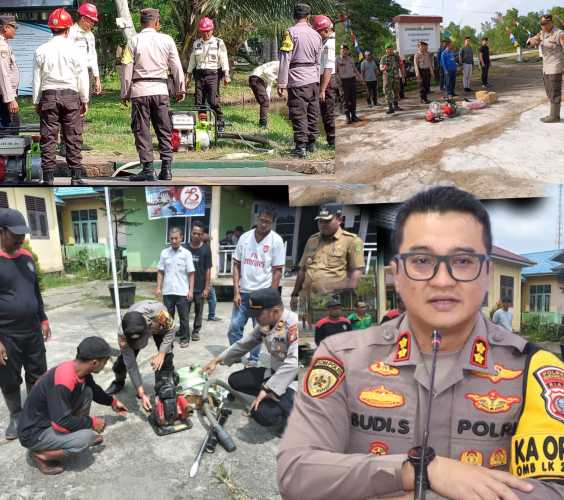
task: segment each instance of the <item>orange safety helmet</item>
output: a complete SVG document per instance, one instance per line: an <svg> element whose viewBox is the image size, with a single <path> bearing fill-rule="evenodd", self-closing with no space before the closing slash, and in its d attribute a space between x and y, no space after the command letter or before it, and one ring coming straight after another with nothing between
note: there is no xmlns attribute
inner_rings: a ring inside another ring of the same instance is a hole
<svg viewBox="0 0 564 500"><path fill-rule="evenodd" d="M78 14L82 16L86 17L92 20L97 23L98 21L98 14L97 9L95 5L91 3L83 3L78 9Z"/></svg>
<svg viewBox="0 0 564 500"><path fill-rule="evenodd" d="M208 32L214 30L214 23L212 19L208 17L204 17L199 21L198 26L198 30L201 32Z"/></svg>
<svg viewBox="0 0 564 500"><path fill-rule="evenodd" d="M63 8L57 8L49 14L48 23L48 27L51 29L55 29L57 30L69 28L73 25L73 21L71 15Z"/></svg>

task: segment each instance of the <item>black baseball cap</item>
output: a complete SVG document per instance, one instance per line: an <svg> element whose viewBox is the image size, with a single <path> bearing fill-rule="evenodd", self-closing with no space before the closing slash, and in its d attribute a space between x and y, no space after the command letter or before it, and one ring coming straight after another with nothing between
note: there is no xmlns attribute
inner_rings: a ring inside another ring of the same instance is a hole
<svg viewBox="0 0 564 500"><path fill-rule="evenodd" d="M342 305L340 300L339 296L332 296L329 300L326 305L327 308L330 308L340 306Z"/></svg>
<svg viewBox="0 0 564 500"><path fill-rule="evenodd" d="M0 210L0 227L5 227L12 233L16 235L24 235L31 232L22 213L14 209L7 208Z"/></svg>
<svg viewBox="0 0 564 500"><path fill-rule="evenodd" d="M299 3L295 5L294 10L294 18L303 18L310 15L312 10L310 6L310 5L303 3Z"/></svg>
<svg viewBox="0 0 564 500"><path fill-rule="evenodd" d="M319 213L315 218L316 221L322 220L324 221L328 221L332 220L334 216L338 216L342 215L342 207L339 205L326 205L321 207Z"/></svg>
<svg viewBox="0 0 564 500"><path fill-rule="evenodd" d="M137 311L129 311L123 316L122 321L122 330L124 335L128 341L138 339L144 332L147 327L147 323L143 314Z"/></svg>
<svg viewBox="0 0 564 500"><path fill-rule="evenodd" d="M250 293L250 312L252 317L258 317L263 310L282 305L282 299L277 289L271 288L266 288Z"/></svg>
<svg viewBox="0 0 564 500"><path fill-rule="evenodd" d="M88 360L106 358L112 357L111 356L112 351L110 346L103 338L96 336L90 336L81 341L77 349L77 358Z"/></svg>

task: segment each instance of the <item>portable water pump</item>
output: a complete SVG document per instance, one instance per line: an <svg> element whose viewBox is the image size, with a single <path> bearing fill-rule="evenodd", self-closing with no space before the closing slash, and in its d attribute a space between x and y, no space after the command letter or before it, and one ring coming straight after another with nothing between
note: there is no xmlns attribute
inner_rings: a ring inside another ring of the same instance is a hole
<svg viewBox="0 0 564 500"><path fill-rule="evenodd" d="M5 130L0 130L0 184L9 184L38 183L42 181L42 177L41 160L39 156L34 156L36 146L31 136L8 135L4 135Z"/></svg>
<svg viewBox="0 0 564 500"><path fill-rule="evenodd" d="M189 429L193 426L189 417L191 410L186 399L182 394L178 394L174 380L169 378L163 381L156 386L156 395L154 407L150 419L152 425L156 433L160 436L166 435Z"/></svg>
<svg viewBox="0 0 564 500"><path fill-rule="evenodd" d="M173 127L172 138L172 147L174 152L183 151L204 151L209 149L212 139L212 132L213 128L212 123L208 119L207 112L181 111L173 111L171 115Z"/></svg>

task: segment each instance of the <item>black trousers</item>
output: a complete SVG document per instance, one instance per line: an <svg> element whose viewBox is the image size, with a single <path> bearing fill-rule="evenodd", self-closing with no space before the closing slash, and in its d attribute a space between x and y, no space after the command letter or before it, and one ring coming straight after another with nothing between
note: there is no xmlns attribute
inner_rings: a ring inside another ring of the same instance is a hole
<svg viewBox="0 0 564 500"><path fill-rule="evenodd" d="M188 324L192 305L194 305L194 321L193 326L192 335L199 334L202 326L203 318L204 300L201 293L194 293L194 297L192 301L187 301L188 319Z"/></svg>
<svg viewBox="0 0 564 500"><path fill-rule="evenodd" d="M20 120L19 113L13 114L9 112L8 103L3 102L2 96L0 96L0 129L9 127L11 128L20 127ZM17 135L19 132L10 132L10 135Z"/></svg>
<svg viewBox="0 0 564 500"><path fill-rule="evenodd" d="M305 147L306 144L315 142L319 132L319 125L318 123L320 114L319 105L319 83L314 83L303 86L292 88L288 88L288 100L289 116L292 123L294 134L294 140L296 147Z"/></svg>
<svg viewBox="0 0 564 500"><path fill-rule="evenodd" d="M172 144L172 122L169 111L169 106L170 100L168 95L153 95L149 96L137 97L131 99L132 106L131 119L131 127L134 134L136 148L141 162L152 162L154 158L152 140L150 127L152 123L159 145L160 159L163 160L172 161L173 157Z"/></svg>
<svg viewBox="0 0 564 500"><path fill-rule="evenodd" d="M125 381L127 373L127 369L124 362L122 354L120 354L114 363L112 367L116 380L121 381ZM159 374L166 372L174 372L173 354L171 351L165 355L165 359L161 368L161 369L155 372L155 380L159 380ZM153 339L158 350L159 349L164 337L159 335L154 335ZM134 350L136 359L139 352L139 350Z"/></svg>
<svg viewBox="0 0 564 500"><path fill-rule="evenodd" d="M486 64L488 65L482 65L481 68L481 75L482 85L487 86L488 84L488 78L490 66L490 64Z"/></svg>
<svg viewBox="0 0 564 500"><path fill-rule="evenodd" d="M31 333L12 335L3 335L0 340L3 344L7 352L8 357L6 365L0 365L0 389L5 393L12 393L18 391L22 382L21 372L23 367L25 371L25 380L27 384L34 384L47 370L46 351L43 337L41 331Z"/></svg>
<svg viewBox="0 0 564 500"><path fill-rule="evenodd" d="M325 92L325 100L320 102L320 110L328 144L333 146L335 143L335 111L337 96L337 86L335 80L335 76L333 75Z"/></svg>
<svg viewBox="0 0 564 500"><path fill-rule="evenodd" d="M182 340L190 340L189 311L189 303L186 296L174 295L163 295L163 302L172 318L174 319L176 310L178 311L180 326L177 335Z"/></svg>
<svg viewBox="0 0 564 500"><path fill-rule="evenodd" d="M431 70L427 68L419 69L421 77L418 83L419 85L419 91L421 100L427 100L430 91L431 85Z"/></svg>
<svg viewBox="0 0 564 500"><path fill-rule="evenodd" d="M269 108L270 100L267 93L265 83L262 79L257 76L253 75L249 77L249 85L254 95L256 100L260 107L259 123L266 125L268 120L268 112Z"/></svg>
<svg viewBox="0 0 564 500"><path fill-rule="evenodd" d="M256 422L266 427L286 425L285 424L293 406L295 392L289 387L284 394L276 401L268 398L263 400L260 404L257 410L252 410L251 415ZM229 376L228 381L229 385L236 391L255 396L258 395L265 381L264 376L266 368L253 368L244 369L233 373Z"/></svg>
<svg viewBox="0 0 564 500"><path fill-rule="evenodd" d="M341 79L343 90L344 95L344 99L345 113L355 117L356 113L356 78L351 78Z"/></svg>
<svg viewBox="0 0 564 500"><path fill-rule="evenodd" d="M196 106L203 106L207 103L216 113L218 125L224 125L224 118L223 113L220 107L219 90L219 72L215 70L195 70L195 102Z"/></svg>
<svg viewBox="0 0 564 500"><path fill-rule="evenodd" d="M377 104L378 88L378 82L379 81L376 80L372 81L367 81L367 90L368 88L367 101L368 105L375 104Z"/></svg>

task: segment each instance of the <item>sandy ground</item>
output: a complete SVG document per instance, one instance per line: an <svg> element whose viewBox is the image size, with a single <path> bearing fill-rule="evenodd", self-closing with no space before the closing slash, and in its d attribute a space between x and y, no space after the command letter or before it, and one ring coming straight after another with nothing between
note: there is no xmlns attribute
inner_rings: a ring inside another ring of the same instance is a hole
<svg viewBox="0 0 564 500"><path fill-rule="evenodd" d="M342 116L338 118L336 176L343 189L337 188L339 198L348 203L395 202L402 200L426 186L437 184L453 184L466 189L483 198L522 197L542 195L542 183L559 182L564 178L564 158L561 153L564 125L543 124L537 120L546 115L548 106L543 86L540 64L531 62L518 65L506 61L495 61L490 78L492 89L498 93L498 102L482 111L464 112L461 116L432 125L423 120L427 105L420 105L417 91L411 91L400 104L404 111L386 116L384 105L368 109L363 103L359 107L360 123L347 126ZM314 198L316 193L294 191L291 196L297 204L304 204L305 197ZM438 100L441 96L436 86L431 97ZM478 85L476 71L473 86ZM370 188L358 184L371 184ZM461 96L463 89L456 89Z"/></svg>
<svg viewBox="0 0 564 500"><path fill-rule="evenodd" d="M206 432L197 416L193 417L193 429L163 437L155 434L138 406L130 380L119 397L131 409L128 418L117 418L109 408L93 404L93 413L107 417L108 423L104 445L67 461L65 472L58 476L43 476L31 463L27 453L17 441L8 442L2 439L7 420L7 411L2 401L0 405L0 466L1 475L0 499L125 499L213 499L222 498L239 499L280 499L277 491L275 457L279 439L276 433L260 426L246 416L241 406L236 404L225 427L237 444L237 450L229 454L219 446L214 454L205 454L198 475L190 480L188 473ZM87 335L101 335L116 347L115 311L107 305L107 283L95 282L87 285L52 289L44 294L53 334L47 345L48 366L53 366L74 356L78 342ZM217 315L224 320L216 322L204 321L201 341L192 343L186 350L175 347L175 364L178 368L196 363L202 364L224 349L231 310L231 303L219 303ZM157 352L153 344L138 355L146 389L152 389L154 379L149 364L149 358ZM104 371L95 378L104 389L113 379L110 363ZM229 367L219 367L215 375L225 380L228 373L243 368L240 364ZM137 291L138 296L150 298L154 284L141 283ZM217 479L224 472L225 481ZM261 362L268 363L263 353Z"/></svg>

